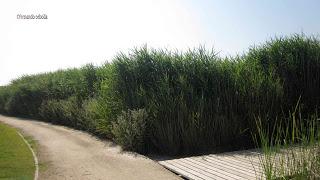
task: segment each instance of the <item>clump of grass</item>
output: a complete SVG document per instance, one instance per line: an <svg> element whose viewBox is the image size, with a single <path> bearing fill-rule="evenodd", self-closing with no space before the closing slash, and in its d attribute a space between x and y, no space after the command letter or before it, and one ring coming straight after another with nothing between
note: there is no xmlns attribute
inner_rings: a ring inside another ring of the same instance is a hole
<svg viewBox="0 0 320 180"><path fill-rule="evenodd" d="M319 162L320 148L320 134L319 129L320 125L318 113L315 113L307 118L303 118L297 105L295 109L292 113L291 112L288 118L278 122L272 129L264 127L261 118L257 119L258 136L255 137L259 145L262 149L262 154L259 159L264 171L266 179L316 179L320 178L320 166Z"/></svg>
<svg viewBox="0 0 320 180"><path fill-rule="evenodd" d="M147 148L143 147L147 144L145 144L146 134L146 120L148 117L147 112L143 109L139 109L137 110L128 110L127 112L123 112L118 116L117 121L113 123L113 133L115 137L116 142L120 144L124 149L128 149L133 150L138 152L142 152Z"/></svg>

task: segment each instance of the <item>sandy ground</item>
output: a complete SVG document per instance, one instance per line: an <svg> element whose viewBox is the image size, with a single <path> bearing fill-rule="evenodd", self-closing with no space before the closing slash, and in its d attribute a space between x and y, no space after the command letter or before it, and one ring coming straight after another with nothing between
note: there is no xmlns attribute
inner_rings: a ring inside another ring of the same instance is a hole
<svg viewBox="0 0 320 180"><path fill-rule="evenodd" d="M141 180L164 179L179 179L179 177L164 168L157 163L141 155L126 152L122 152L120 147L108 141L102 141L86 133L61 126L58 126L42 122L2 116L0 114L0 121L8 124L21 130L25 135L32 136L34 140L36 140L38 145L37 154L40 166L39 179L52 180L75 179L79 180L86 179L107 179L114 180L118 179L129 180L137 179Z"/></svg>

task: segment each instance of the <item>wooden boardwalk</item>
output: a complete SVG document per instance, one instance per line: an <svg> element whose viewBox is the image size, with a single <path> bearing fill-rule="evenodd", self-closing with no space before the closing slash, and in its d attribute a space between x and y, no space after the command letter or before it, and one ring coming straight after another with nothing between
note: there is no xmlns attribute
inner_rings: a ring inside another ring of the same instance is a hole
<svg viewBox="0 0 320 180"><path fill-rule="evenodd" d="M259 158L261 158L261 154L255 150L248 150L246 151L240 151L218 154L214 154L176 159L159 161L159 163L168 169L180 175L185 178L190 179L198 180L225 179L238 179L242 180L259 179L265 179Z"/></svg>

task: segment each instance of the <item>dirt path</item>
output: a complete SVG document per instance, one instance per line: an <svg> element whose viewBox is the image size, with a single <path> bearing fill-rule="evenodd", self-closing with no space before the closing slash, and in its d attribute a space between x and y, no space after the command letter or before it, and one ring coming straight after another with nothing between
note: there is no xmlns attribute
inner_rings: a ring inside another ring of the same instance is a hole
<svg viewBox="0 0 320 180"><path fill-rule="evenodd" d="M154 179L179 179L179 177L170 172L155 162L140 155L135 155L123 152L121 152L119 147L114 145L110 142L106 141L102 141L95 138L86 133L61 126L52 125L47 123L2 116L0 114L0 121L22 130L24 134L32 136L38 142L38 156L40 163L40 170L39 179L44 179L48 180L55 179L108 179L112 180L117 179L127 179L131 180L136 179L142 180L143 179L149 180Z"/></svg>

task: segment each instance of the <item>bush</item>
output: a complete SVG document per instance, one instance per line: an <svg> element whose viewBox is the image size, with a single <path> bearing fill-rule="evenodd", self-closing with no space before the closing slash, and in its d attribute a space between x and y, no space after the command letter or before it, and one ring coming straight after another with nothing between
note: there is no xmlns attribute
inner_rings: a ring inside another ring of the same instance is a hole
<svg viewBox="0 0 320 180"><path fill-rule="evenodd" d="M66 100L49 100L45 102L44 101L39 109L39 113L42 118L51 122L56 123L62 124L78 128L81 128L87 126L81 122L81 112L77 104L76 99L75 97L71 97Z"/></svg>
<svg viewBox="0 0 320 180"><path fill-rule="evenodd" d="M145 143L146 135L147 117L148 119L147 112L143 109L140 109L136 110L129 110L125 112L124 111L118 116L117 121L113 123L113 129L112 131L115 137L115 141L121 145L124 149L139 152L143 152L146 148L145 149L146 144Z"/></svg>
<svg viewBox="0 0 320 180"><path fill-rule="evenodd" d="M38 118L39 116L38 108L42 102L43 97L44 98L45 94L39 86L34 86L27 84L14 84L13 86L8 89L10 89L7 95L5 104L4 109L5 112L11 115L25 116L34 118Z"/></svg>
<svg viewBox="0 0 320 180"><path fill-rule="evenodd" d="M5 106L8 100L9 96L9 91L7 86L0 86L0 113L4 114L5 112L6 114Z"/></svg>
<svg viewBox="0 0 320 180"><path fill-rule="evenodd" d="M105 117L105 108L103 105L98 99L92 98L93 99L89 99L83 103L82 107L83 109L83 119L84 123L82 123L86 126L86 130L99 136L104 137L112 138L113 136L111 132L112 125Z"/></svg>

